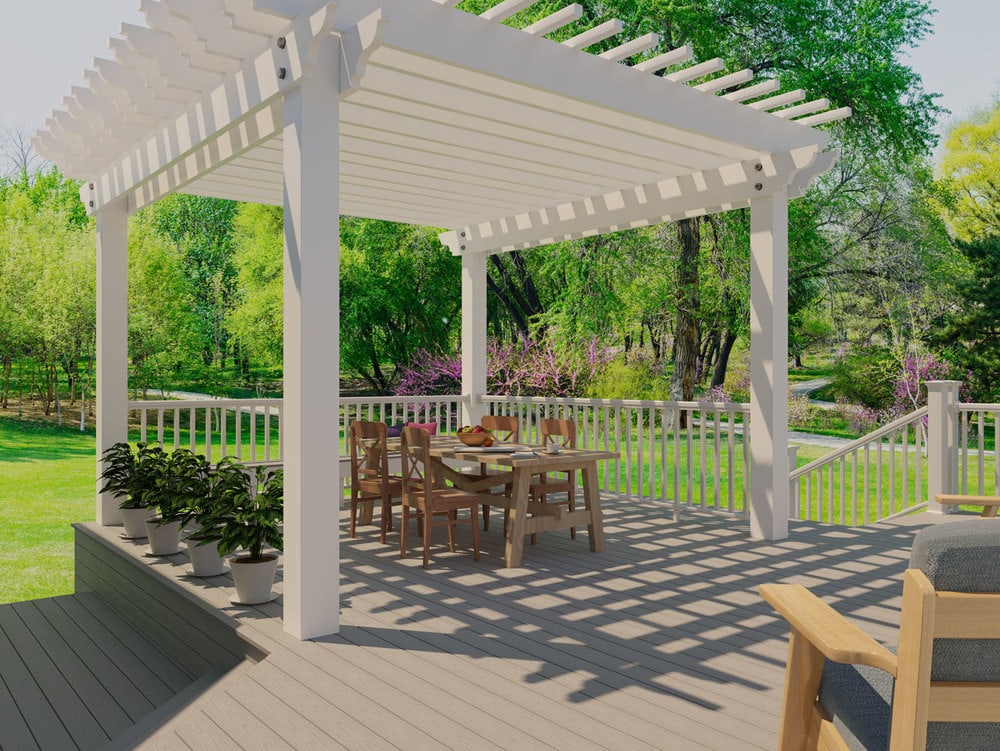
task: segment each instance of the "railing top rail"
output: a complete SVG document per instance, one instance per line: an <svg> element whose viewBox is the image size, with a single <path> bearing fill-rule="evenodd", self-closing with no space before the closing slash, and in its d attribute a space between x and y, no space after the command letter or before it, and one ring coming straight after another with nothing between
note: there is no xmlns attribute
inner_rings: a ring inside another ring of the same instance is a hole
<svg viewBox="0 0 1000 751"><path fill-rule="evenodd" d="M281 406L284 399L278 398L213 399L198 400L129 400L128 405L129 409L171 409L195 407L235 407L256 405L257 406ZM433 396L417 395L419 396L381 396L359 397L342 397L339 403L352 405L369 403L392 404L403 404L415 402L432 402L463 401L468 397L461 395Z"/></svg>
<svg viewBox="0 0 1000 751"><path fill-rule="evenodd" d="M222 399L214 399L191 400L129 400L128 409L181 409L193 407L213 408L224 407L265 406L281 406L283 400L279 398L272 398Z"/></svg>
<svg viewBox="0 0 1000 751"><path fill-rule="evenodd" d="M956 403L955 408L959 411L987 411L1000 412L1000 404L994 403Z"/></svg>
<svg viewBox="0 0 1000 751"><path fill-rule="evenodd" d="M814 470L868 445L873 442L878 441L901 428L906 427L927 415L928 407L923 407L843 446L793 471L789 475L789 480L794 480Z"/></svg>
<svg viewBox="0 0 1000 751"><path fill-rule="evenodd" d="M481 401L492 403L512 402L526 404L549 404L589 406L635 407L646 408L674 408L742 412L748 412L750 408L750 403L697 401L674 401L584 398L564 397L538 397L518 396L484 395Z"/></svg>

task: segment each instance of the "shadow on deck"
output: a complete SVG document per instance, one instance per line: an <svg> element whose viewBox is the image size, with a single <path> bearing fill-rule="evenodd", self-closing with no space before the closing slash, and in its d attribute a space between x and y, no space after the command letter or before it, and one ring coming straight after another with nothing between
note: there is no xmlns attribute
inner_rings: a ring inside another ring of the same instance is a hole
<svg viewBox="0 0 1000 751"><path fill-rule="evenodd" d="M151 638L189 676L220 675L236 664L243 665L154 723L129 730L128 742L150 748L530 748L729 749L774 748L788 631L755 591L760 582L802 582L883 641L895 640L902 575L915 529L943 519L924 515L857 530L794 522L790 538L776 542L752 541L743 519L689 513L674 525L668 508L610 498L605 501L606 553L590 554L584 529L573 542L566 532L539 534L537 546L526 546L523 568L504 569L498 519L485 536L481 562L473 562L468 532L459 535L457 553L447 553L443 532L426 572L421 567L414 534L409 558L400 561L397 546L380 546L376 527L360 527L358 538L341 540L342 626L339 635L302 643L283 634L280 601L252 608L233 607L230 577L186 579L187 557L144 558L142 545L121 540L115 529L83 524L77 528L78 590L91 589L116 610L94 620L126 618L136 631Z"/></svg>

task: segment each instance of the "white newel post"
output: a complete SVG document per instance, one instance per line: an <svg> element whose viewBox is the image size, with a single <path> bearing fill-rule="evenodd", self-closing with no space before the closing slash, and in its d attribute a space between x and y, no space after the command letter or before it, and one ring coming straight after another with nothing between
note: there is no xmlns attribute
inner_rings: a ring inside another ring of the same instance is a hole
<svg viewBox="0 0 1000 751"><path fill-rule="evenodd" d="M336 633L339 627L339 426L339 41L332 37L317 43L316 53L300 84L286 94L284 101L284 377L282 437L285 477L284 546L284 630L301 640Z"/></svg>
<svg viewBox="0 0 1000 751"><path fill-rule="evenodd" d="M750 356L751 383L750 446L751 499L750 518L751 537L761 539L784 539L788 534L789 498L789 470L787 412L787 269L788 247L787 216L787 192L782 191L751 200L751 333Z"/></svg>
<svg viewBox="0 0 1000 751"><path fill-rule="evenodd" d="M487 310L486 298L487 290L487 253L477 253L462 256L462 393L470 398L463 408L465 412L463 424L473 425L478 423L485 411L481 399L487 388L487 356L486 352Z"/></svg>
<svg viewBox="0 0 1000 751"><path fill-rule="evenodd" d="M935 496L939 493L953 493L956 489L956 466L957 462L955 406L958 402L961 381L927 381L928 405L927 453L928 457L928 511L938 513L951 513L957 509L952 506L944 507L935 501Z"/></svg>
<svg viewBox="0 0 1000 751"><path fill-rule="evenodd" d="M100 492L102 465L100 458L104 451L115 443L127 441L128 374L127 367L128 345L128 252L127 211L124 199L102 207L96 214L96 261L97 271L96 348L97 482L96 519L99 524L107 526L120 523L119 502L109 494Z"/></svg>

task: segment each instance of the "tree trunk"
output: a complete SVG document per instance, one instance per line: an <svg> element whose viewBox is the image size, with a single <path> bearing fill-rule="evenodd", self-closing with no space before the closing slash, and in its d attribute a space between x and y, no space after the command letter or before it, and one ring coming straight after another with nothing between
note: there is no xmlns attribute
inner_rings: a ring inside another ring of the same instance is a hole
<svg viewBox="0 0 1000 751"><path fill-rule="evenodd" d="M698 270L700 246L700 232L699 219L684 219L677 222L678 233L681 245L681 251L678 263L678 287L676 292L677 318L675 333L675 357L671 391L671 400L693 400L699 345L699 321L700 303Z"/></svg>
<svg viewBox="0 0 1000 751"><path fill-rule="evenodd" d="M718 360L715 367L711 384L711 388L719 387L724 385L729 360L732 349L737 340L737 336L732 330L727 330L720 350Z"/></svg>

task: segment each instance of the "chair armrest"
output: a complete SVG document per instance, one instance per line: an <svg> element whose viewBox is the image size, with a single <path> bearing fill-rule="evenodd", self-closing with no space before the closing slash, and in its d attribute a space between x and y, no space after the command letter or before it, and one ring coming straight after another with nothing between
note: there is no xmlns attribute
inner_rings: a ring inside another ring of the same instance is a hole
<svg viewBox="0 0 1000 751"><path fill-rule="evenodd" d="M801 585L790 584L784 585L764 584L759 587L760 594L786 621L828 659L840 663L869 665L885 671L895 676L897 672L897 660L896 656L847 619Z"/></svg>

